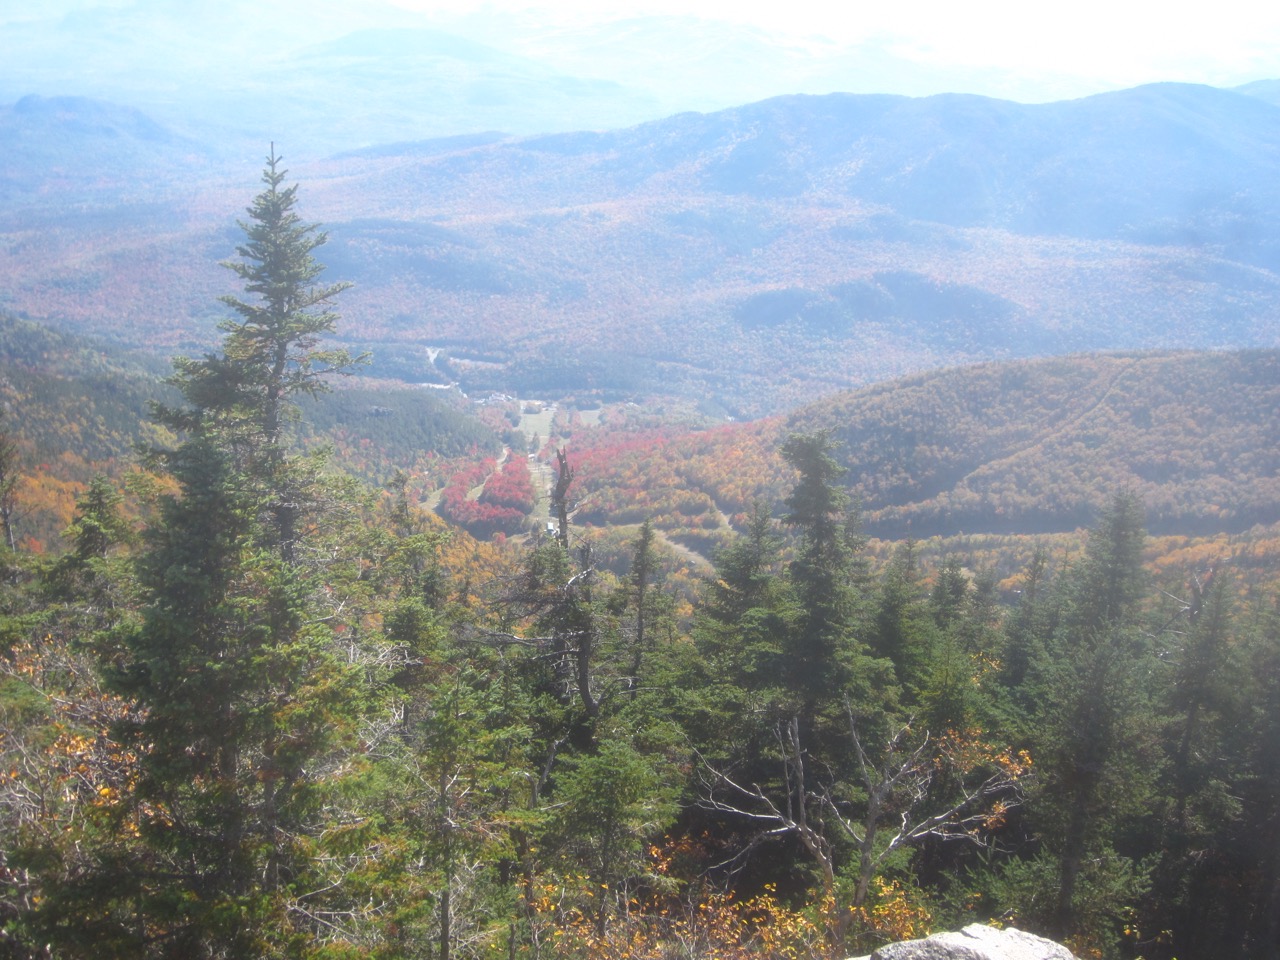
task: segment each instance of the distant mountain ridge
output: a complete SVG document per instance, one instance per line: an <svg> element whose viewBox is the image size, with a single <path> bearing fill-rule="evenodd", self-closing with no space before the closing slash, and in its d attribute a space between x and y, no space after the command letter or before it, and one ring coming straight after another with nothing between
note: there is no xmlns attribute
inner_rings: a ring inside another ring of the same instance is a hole
<svg viewBox="0 0 1280 960"><path fill-rule="evenodd" d="M903 218L953 226L1002 229L1018 233L1165 244L1195 243L1272 267L1280 262L1258 225L1280 211L1280 185L1271 174L1280 158L1280 108L1259 98L1203 86L1166 83L1059 103L1026 105L957 93L923 98L882 95L787 96L711 114L687 114L614 132L562 134L527 138L504 148L510 162L548 155L590 159L598 181L573 182L580 186L606 184L618 193L676 173L704 192L771 200L836 193L890 209ZM535 175L528 178L548 201L582 202L577 190L549 187Z"/></svg>
<svg viewBox="0 0 1280 960"><path fill-rule="evenodd" d="M155 201L154 185L210 172L212 150L168 129L138 109L81 96L26 96L9 106L0 106L0 140L6 147L0 155L0 214L35 202L64 207L90 202L108 206L143 199Z"/></svg>
<svg viewBox="0 0 1280 960"><path fill-rule="evenodd" d="M515 138L487 135L359 151L294 168L305 214L326 224L332 239L322 251L334 276L358 284L343 300L344 334L388 351L446 347L465 386L479 390L696 394L740 417L780 409L837 389L946 364L1086 350L1276 346L1280 324L1280 109L1259 96L1190 85L1161 84L1067 102L1029 106L957 94L925 98L838 94L779 98L711 114L685 114L620 130ZM50 181L17 221L0 210L0 307L169 349L208 341L227 278L215 263L231 251L234 218L255 186L243 173L235 186L166 161L175 151L153 150L147 163L116 150L154 199L152 208L88 221ZM66 149L89 157L107 141L145 144L120 121L109 132L65 125ZM17 149L0 167L37 180L49 159Z"/></svg>
<svg viewBox="0 0 1280 960"><path fill-rule="evenodd" d="M130 0L111 5L81 5L63 15L34 9L1 17L7 60L0 72L0 102L31 94L92 96L136 105L181 134L206 141L222 155L235 157L271 139L288 143L294 155L312 157L350 147L499 128L521 133L641 120L664 112L649 93L585 72L569 72L549 58L537 58L431 26L432 19L378 0L261 4L238 0L198 6L166 0Z"/></svg>

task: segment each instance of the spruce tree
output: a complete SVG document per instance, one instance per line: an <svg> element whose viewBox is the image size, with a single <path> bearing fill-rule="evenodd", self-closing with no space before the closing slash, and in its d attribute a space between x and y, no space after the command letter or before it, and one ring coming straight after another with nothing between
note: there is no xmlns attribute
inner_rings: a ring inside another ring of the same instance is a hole
<svg viewBox="0 0 1280 960"><path fill-rule="evenodd" d="M16 548L14 522L17 505L17 489L21 460L16 436L3 421L3 415L0 413L0 542L11 554Z"/></svg>
<svg viewBox="0 0 1280 960"><path fill-rule="evenodd" d="M651 683L649 672L651 660L661 644L659 633L670 636L674 630L673 598L664 591L664 574L659 563L659 554L656 546L657 536L650 521L645 519L632 548L629 572L609 605L616 608L621 621L619 627L630 648L630 663L624 683L628 686L629 699L635 701L643 688ZM626 623L628 611L631 622L629 631Z"/></svg>
<svg viewBox="0 0 1280 960"><path fill-rule="evenodd" d="M354 358L344 349L321 349L322 339L333 332L338 315L330 309L333 298L350 284L320 284L323 267L312 255L328 238L316 225L303 222L295 209L297 185L284 187L285 175L273 146L261 179L265 185L248 209L249 220L239 222L247 241L236 248L239 259L223 263L242 280L248 299L228 295L220 299L238 315L219 324L224 336L221 351L196 359L176 357L173 382L188 403L185 408L157 407L157 420L193 435L217 436L219 443L236 454L239 467L265 495L262 507L270 518L270 539L284 561L293 561L297 527L307 504L313 502L311 473L304 462L287 456L284 426L297 413L293 398L326 392L330 375L346 373L364 358Z"/></svg>
<svg viewBox="0 0 1280 960"><path fill-rule="evenodd" d="M303 518L316 522L337 501L313 459L289 455L284 429L293 396L324 391L323 374L347 367L350 357L318 348L336 317L324 307L342 285L316 285L321 268L311 255L325 235L299 220L273 150L263 176L266 187L250 208L241 262L230 264L255 300L225 299L240 317L225 323L222 349L199 360L178 359L174 378L187 406L158 410L159 419L183 432L181 444L156 458L170 471L179 493L166 498L139 568L144 603L139 623L120 631L114 685L139 706L114 733L138 758L134 788L113 806L121 834L137 839L102 850L96 867L52 897L46 913L51 932L70 955L149 957L261 957L301 955L336 935L325 906L342 896L343 883L327 872L342 859L325 856L322 808L327 788L369 702L367 679L332 635L336 618L319 608L333 575L302 557ZM82 921L94 917L91 935Z"/></svg>
<svg viewBox="0 0 1280 960"><path fill-rule="evenodd" d="M1035 750L1047 788L1041 799L1043 836L1056 861L1057 883L1046 925L1057 937L1077 936L1080 942L1109 935L1103 931L1141 884L1136 862L1110 845L1125 820L1139 814L1149 797L1156 768L1148 639L1141 620L1145 580L1141 559L1145 535L1141 503L1128 493L1115 496L1091 534L1084 559L1063 579L1057 627L1035 669L1039 677L1041 709Z"/></svg>
<svg viewBox="0 0 1280 960"><path fill-rule="evenodd" d="M724 686L729 701L739 702L744 693L757 693L778 685L782 653L781 638L794 630L796 609L780 568L783 539L766 505L755 503L745 531L715 557L715 576L708 578L695 633L703 675L708 683Z"/></svg>
<svg viewBox="0 0 1280 960"><path fill-rule="evenodd" d="M788 639L783 668L788 684L809 713L819 701L834 702L847 693L857 644L851 634L855 600L851 582L852 558L845 532L845 520L850 500L838 482L844 471L831 455L831 438L825 433L792 436L782 445L782 456L800 475L786 504L785 522L799 533L799 542L789 572L800 612L800 625Z"/></svg>

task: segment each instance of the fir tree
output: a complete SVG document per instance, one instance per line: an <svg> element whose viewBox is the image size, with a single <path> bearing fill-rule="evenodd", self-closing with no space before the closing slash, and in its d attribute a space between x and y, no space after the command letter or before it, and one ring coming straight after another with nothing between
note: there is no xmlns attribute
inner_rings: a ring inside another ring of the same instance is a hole
<svg viewBox="0 0 1280 960"><path fill-rule="evenodd" d="M282 430L291 397L323 391L322 373L343 368L350 358L318 350L318 339L333 328L334 313L318 310L341 286L315 286L320 269L310 255L324 237L294 214L295 187L285 188L274 152L263 176L268 187L254 201L237 271L256 303L227 298L241 318L224 324L223 350L197 361L179 359L174 379L189 406L158 411L161 419L186 433L178 447L158 455L178 486L178 495L165 498L139 569L144 602L140 621L119 633L114 685L140 708L119 725L115 735L138 756L136 782L112 807L124 836L135 832L138 842L101 849L97 866L49 900L46 925L69 953L86 950L100 957L264 957L294 955L333 937L323 909L343 888L324 872L338 860L323 855L321 807L330 771L350 745L370 698L363 672L333 640L333 617L320 615L324 570L299 561L300 517L337 503L313 460L289 456ZM79 547L92 554L103 548L87 513L77 529Z"/></svg>
<svg viewBox="0 0 1280 960"><path fill-rule="evenodd" d="M1137 813L1150 792L1157 763L1151 749L1154 741L1147 637L1141 628L1141 601L1146 583L1140 557L1145 536L1141 504L1130 494L1116 496L1091 534L1084 560L1063 579L1058 625L1037 668L1042 686L1037 755L1050 789L1042 798L1042 811L1051 813L1044 825L1045 838L1057 858L1057 882L1052 913L1044 919L1056 936L1094 937L1139 887L1136 864L1109 846L1109 838L1119 833L1119 825Z"/></svg>
<svg viewBox="0 0 1280 960"><path fill-rule="evenodd" d="M788 640L783 667L791 687L809 712L819 700L836 701L845 694L852 675L852 661L858 646L851 633L856 599L850 581L852 558L844 528L850 497L837 483L844 472L831 455L831 439L826 433L791 436L782 447L782 456L800 475L786 504L785 522L799 532L800 541L788 572L800 611L800 623Z"/></svg>
<svg viewBox="0 0 1280 960"><path fill-rule="evenodd" d="M16 437L0 418L0 540L11 553L16 549L16 542L14 524L17 505L17 488L21 460Z"/></svg>
<svg viewBox="0 0 1280 960"><path fill-rule="evenodd" d="M306 506L312 501L310 473L302 462L287 456L284 426L296 413L293 398L326 392L328 376L347 372L364 358L353 358L345 349L320 349L323 338L333 332L338 315L330 309L332 299L350 284L319 284L323 267L312 254L327 241L327 233L301 220L295 209L297 186L283 186L286 174L272 148L262 178L266 187L248 208L249 222L239 222L247 241L236 248L240 259L223 263L242 280L248 299L228 295L220 299L238 315L219 324L224 336L221 352L198 359L175 358L173 382L188 403L186 408L157 407L158 420L193 435L216 435L220 443L235 452L244 474L265 491L264 506L270 516L274 546L286 562L293 560L297 527Z"/></svg>

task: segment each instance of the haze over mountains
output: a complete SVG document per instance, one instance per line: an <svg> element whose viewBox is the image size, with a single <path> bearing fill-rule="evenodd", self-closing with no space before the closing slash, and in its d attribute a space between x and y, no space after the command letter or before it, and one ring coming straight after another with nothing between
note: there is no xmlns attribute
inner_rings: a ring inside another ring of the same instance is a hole
<svg viewBox="0 0 1280 960"><path fill-rule="evenodd" d="M970 360L1107 349L1275 346L1280 340L1280 187L1272 174L1280 157L1280 114L1271 84L1230 91L1191 85L1161 84L1058 103L1027 105L957 94L922 98L843 94L783 97L709 114L689 113L614 131L518 137L490 134L376 147L290 165L306 216L324 223L332 238L323 251L333 278L356 281L341 303L344 335L385 355L422 357L407 377L529 393L682 393L709 399L713 408L746 417L888 376ZM27 97L0 112L0 129L11 146L0 159L0 309L167 352L209 344L230 277L216 264L233 250L236 217L255 188L258 158L247 156L231 175L216 146L176 132L133 108L85 99ZM455 362L437 370L425 357L444 346Z"/></svg>
<svg viewBox="0 0 1280 960"><path fill-rule="evenodd" d="M917 95L960 89L1024 99L1000 69L928 62L875 26L883 17L864 11L854 32L836 29L841 16L806 17L798 6L779 19L785 30L717 15L704 4L684 6L676 16L653 4L628 16L624 4L596 4L589 10L566 2L544 9L476 3L433 4L403 0L318 0L261 4L240 0L198 5L170 0L0 0L4 66L0 70L0 104L28 96L92 96L137 107L173 130L217 146L226 156L240 159L271 139L288 144L295 160L353 147L496 129L518 134L621 127L689 110L716 110L784 93L895 92ZM1060 75L1062 68L1041 64L1034 99L1059 99L1117 86Z"/></svg>

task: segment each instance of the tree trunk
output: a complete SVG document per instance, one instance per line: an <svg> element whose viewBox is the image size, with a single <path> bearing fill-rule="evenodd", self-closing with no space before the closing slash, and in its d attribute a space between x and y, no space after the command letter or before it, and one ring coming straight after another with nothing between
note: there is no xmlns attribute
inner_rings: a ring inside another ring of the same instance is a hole
<svg viewBox="0 0 1280 960"><path fill-rule="evenodd" d="M1087 810L1094 792L1088 782L1081 782L1077 785L1064 839L1063 851L1060 860L1060 882L1055 913L1055 934L1058 939L1064 939L1072 933L1076 920L1074 906L1076 883L1083 864L1089 817Z"/></svg>

